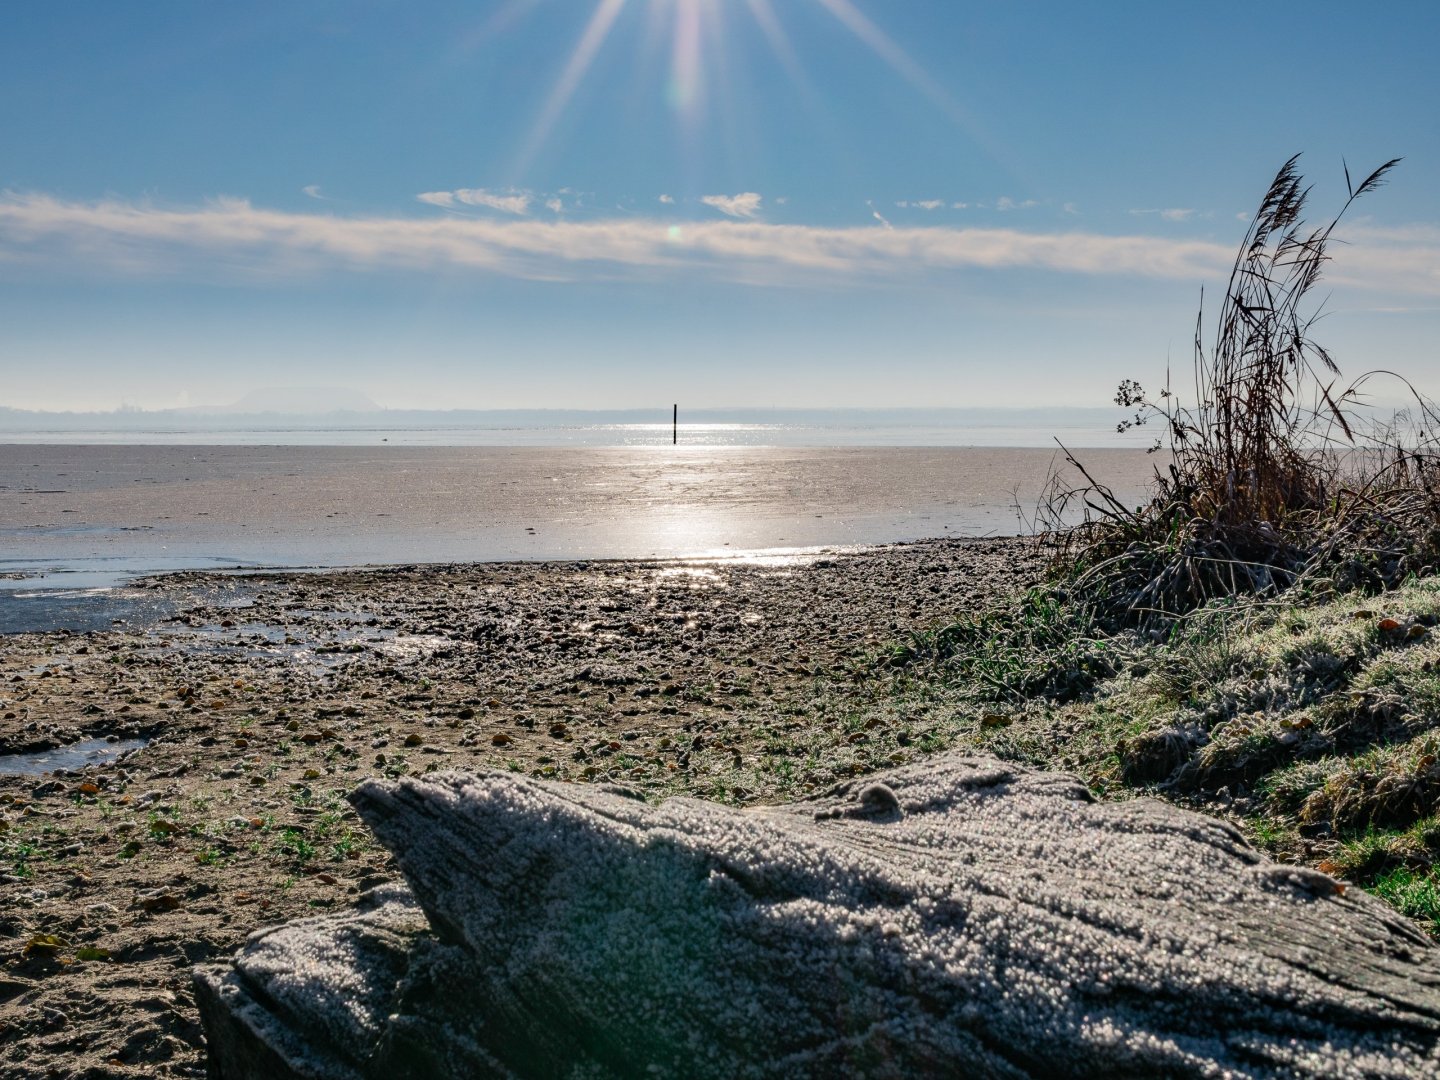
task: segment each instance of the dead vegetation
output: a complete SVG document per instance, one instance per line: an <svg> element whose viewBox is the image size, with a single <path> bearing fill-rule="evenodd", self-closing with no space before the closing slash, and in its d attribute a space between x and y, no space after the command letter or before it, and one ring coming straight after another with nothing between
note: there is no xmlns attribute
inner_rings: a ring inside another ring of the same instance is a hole
<svg viewBox="0 0 1440 1080"><path fill-rule="evenodd" d="M1152 396L1135 380L1121 383L1115 402L1131 411L1120 429L1151 425L1165 454L1146 504L1128 508L1066 452L1082 481L1053 484L1039 523L1056 553L1048 582L1002 609L971 614L896 647L887 660L916 679L922 669L946 684L970 713L1002 709L1006 721L956 736L1027 763L1079 772L1098 791L1121 795L1140 789L1240 819L1270 853L1355 879L1440 931L1440 651L1433 629L1440 620L1440 447L1436 409L1396 375L1412 406L1386 415L1367 396L1381 370L1344 384L1337 361L1313 336L1323 306L1313 300L1338 224L1355 201L1383 185L1399 159L1386 162L1355 184L1346 171L1346 200L1329 223L1312 228L1303 221L1309 192L1292 157L1276 174L1240 245L1208 344L1197 319L1190 397L1166 387Z"/></svg>
<svg viewBox="0 0 1440 1080"><path fill-rule="evenodd" d="M1094 607L1104 627L1164 628L1213 599L1236 596L1277 596L1299 583L1332 591L1393 588L1408 575L1431 573L1440 565L1440 496L1435 409L1412 390L1413 409L1384 416L1367 404L1366 388L1388 373L1373 370L1342 387L1339 365L1312 333L1324 307L1313 300L1336 228L1354 202L1382 185L1399 160L1388 161L1355 185L1346 171L1348 197L1338 213L1324 226L1309 228L1303 217L1309 193L1292 157L1275 176L1240 245L1208 348L1203 335L1203 307L1194 332L1193 397L1185 400L1168 385L1153 397L1132 379L1121 383L1115 402L1133 411L1120 430L1148 424L1160 429L1154 449L1168 449L1167 465L1155 470L1152 499L1140 508L1126 507L1069 455L1084 482L1053 485L1046 520L1057 523L1068 509L1084 505L1085 521L1062 534L1069 590Z"/></svg>

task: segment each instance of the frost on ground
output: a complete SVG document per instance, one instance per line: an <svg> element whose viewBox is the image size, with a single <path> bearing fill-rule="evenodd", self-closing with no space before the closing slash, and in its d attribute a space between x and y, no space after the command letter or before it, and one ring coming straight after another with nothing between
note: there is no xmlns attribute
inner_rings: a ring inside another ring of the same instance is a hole
<svg viewBox="0 0 1440 1080"><path fill-rule="evenodd" d="M414 898L391 892L355 914L314 919L254 938L232 966L205 968L198 980L216 1076L242 1076L228 1062L264 1063L270 1077L522 1076L1073 1075L1432 1075L1440 1065L1440 958L1426 939L1378 901L1316 872L1266 862L1228 825L1149 800L1097 805L1075 779L952 754L839 787L823 798L748 812L683 798L652 806L618 789L565 785L494 772L363 783L352 801L399 862Z"/></svg>

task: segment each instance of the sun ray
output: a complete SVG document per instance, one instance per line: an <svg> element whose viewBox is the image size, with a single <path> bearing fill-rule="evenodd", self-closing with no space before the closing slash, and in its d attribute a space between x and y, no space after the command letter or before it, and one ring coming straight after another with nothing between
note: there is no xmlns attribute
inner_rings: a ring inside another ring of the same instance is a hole
<svg viewBox="0 0 1440 1080"><path fill-rule="evenodd" d="M687 141L699 137L701 115L717 107L724 113L730 104L723 37L728 6L718 0L650 0L642 54L647 56L658 35L669 31L669 67L662 93ZM1019 171L985 130L984 125L851 0L811 0L963 130L973 143L1016 176ZM527 173L577 92L626 7L626 0L596 0L586 25L519 152L511 176L511 184L523 185ZM746 0L746 5L774 56L811 105L822 103L778 17L774 0ZM538 0L510 0L483 29L492 34L498 25L508 25Z"/></svg>
<svg viewBox="0 0 1440 1080"><path fill-rule="evenodd" d="M973 118L958 102L897 44L848 0L816 0L898 74L948 114L954 120L968 129L973 125Z"/></svg>
<svg viewBox="0 0 1440 1080"><path fill-rule="evenodd" d="M702 90L701 33L702 14L700 0L675 0L675 22L673 39L671 80L666 94L672 107L678 112L688 114L695 108Z"/></svg>
<svg viewBox="0 0 1440 1080"><path fill-rule="evenodd" d="M510 0L494 11L473 28L459 35L453 46L454 52L468 56L519 24L539 4L540 0Z"/></svg>
<svg viewBox="0 0 1440 1080"><path fill-rule="evenodd" d="M990 134L979 120L953 97L897 44L848 0L815 0L897 73L939 108L964 131L974 144L1014 177L1024 182L1024 171L1014 157Z"/></svg>
<svg viewBox="0 0 1440 1080"><path fill-rule="evenodd" d="M770 0L747 0L747 5L776 57L796 85L808 89L808 81L798 57L775 12Z"/></svg>
<svg viewBox="0 0 1440 1080"><path fill-rule="evenodd" d="M518 179L522 176L537 154L604 43L614 22L625 5L625 0L599 0L588 24L547 101L518 158L515 170Z"/></svg>

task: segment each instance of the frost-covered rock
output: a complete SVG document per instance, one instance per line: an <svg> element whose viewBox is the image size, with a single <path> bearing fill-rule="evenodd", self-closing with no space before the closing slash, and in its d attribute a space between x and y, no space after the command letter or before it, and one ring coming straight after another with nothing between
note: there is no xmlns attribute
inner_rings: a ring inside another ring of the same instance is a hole
<svg viewBox="0 0 1440 1080"><path fill-rule="evenodd" d="M258 931L250 936L236 964L196 970L197 995L206 1032L211 1076L280 1079L292 1076L329 1080L349 1080L360 1076L379 1045L396 1004L397 987L410 965L410 955L428 927L424 916L406 887L392 884L366 893L354 912L319 917Z"/></svg>
<svg viewBox="0 0 1440 1080"><path fill-rule="evenodd" d="M398 861L430 930L416 933L413 909L395 894L359 915L311 920L253 939L232 967L199 974L210 1038L251 1038L274 1056L266 1075L314 1077L967 1075L1428 1075L1440 1068L1440 960L1428 941L1378 901L1315 872L1268 863L1225 824L1151 801L1096 804L1075 779L952 755L844 786L821 799L747 812L681 798L653 806L614 790L551 783L498 773L364 783L351 800ZM257 1073L234 1069L216 1052L211 1074L223 1080Z"/></svg>

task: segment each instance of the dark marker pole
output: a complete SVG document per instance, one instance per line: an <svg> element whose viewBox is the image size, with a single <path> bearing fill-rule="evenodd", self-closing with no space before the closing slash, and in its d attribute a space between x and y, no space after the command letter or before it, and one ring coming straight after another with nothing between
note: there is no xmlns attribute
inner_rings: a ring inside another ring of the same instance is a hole
<svg viewBox="0 0 1440 1080"><path fill-rule="evenodd" d="M672 423L672 445L678 445L678 403L673 404Z"/></svg>

